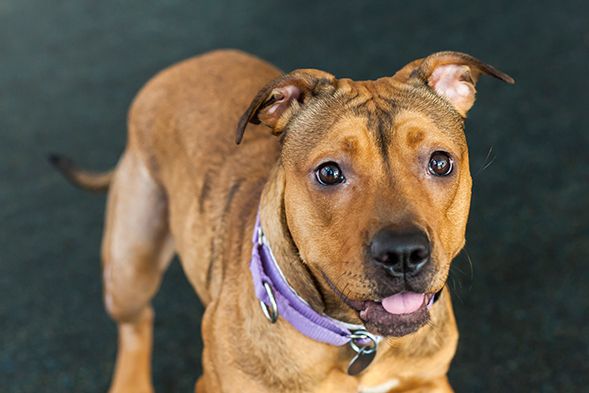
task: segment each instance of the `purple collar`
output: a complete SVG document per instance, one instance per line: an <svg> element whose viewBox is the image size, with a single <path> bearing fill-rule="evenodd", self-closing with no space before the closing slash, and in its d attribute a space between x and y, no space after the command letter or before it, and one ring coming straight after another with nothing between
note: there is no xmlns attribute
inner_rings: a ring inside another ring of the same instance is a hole
<svg viewBox="0 0 589 393"><path fill-rule="evenodd" d="M254 244L250 265L250 269L254 283L256 295L262 304L262 308L266 316L271 322L275 322L279 314L298 331L302 334L314 340L333 345L340 346L347 344L353 339L357 344L364 345L374 340L375 347L381 337L375 337L364 331L362 326L349 325L317 313L303 300L287 282L274 257L261 228L260 217L260 212L258 211L254 233L252 240ZM361 330L354 334L348 329Z"/></svg>

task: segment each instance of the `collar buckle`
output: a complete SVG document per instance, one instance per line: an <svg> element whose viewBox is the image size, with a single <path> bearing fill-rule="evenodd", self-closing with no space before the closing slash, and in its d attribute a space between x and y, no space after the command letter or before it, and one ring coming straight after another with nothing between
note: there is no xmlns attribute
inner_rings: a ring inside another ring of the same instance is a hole
<svg viewBox="0 0 589 393"><path fill-rule="evenodd" d="M278 317L278 313L276 300L272 289L269 283L263 281L263 285L269 298L270 302L270 306L266 305L263 301L260 300L260 304L263 312L268 321L273 324L277 321Z"/></svg>

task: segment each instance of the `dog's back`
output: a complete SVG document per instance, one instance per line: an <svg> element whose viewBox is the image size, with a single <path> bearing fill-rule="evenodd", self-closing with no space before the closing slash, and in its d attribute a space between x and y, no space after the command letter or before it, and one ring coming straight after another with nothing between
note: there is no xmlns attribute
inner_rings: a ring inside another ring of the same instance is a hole
<svg viewBox="0 0 589 393"><path fill-rule="evenodd" d="M234 50L220 50L181 62L159 73L139 92L130 109L128 125L129 130L128 149L139 152L153 179L165 189L168 200L170 230L174 238L176 249L186 269L202 272L211 272L210 266L222 257L226 241L229 210L252 204L242 198L257 199L270 170L278 157L278 142L266 126L252 126L244 142L248 146L237 146L234 141L236 124L252 98L268 82L281 74L275 67L253 56ZM208 280L213 276L186 272L205 305L210 300ZM244 217L233 210L230 217ZM240 203L231 203L239 195Z"/></svg>

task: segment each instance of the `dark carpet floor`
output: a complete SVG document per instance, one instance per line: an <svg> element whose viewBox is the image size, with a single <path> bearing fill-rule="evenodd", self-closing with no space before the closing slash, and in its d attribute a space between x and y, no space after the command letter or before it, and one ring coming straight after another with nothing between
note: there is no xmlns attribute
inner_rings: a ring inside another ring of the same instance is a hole
<svg viewBox="0 0 589 393"><path fill-rule="evenodd" d="M88 168L105 169L115 165L125 143L125 113L134 94L155 72L174 62L215 48L230 47L247 50L287 70L304 67L322 68L340 77L367 79L389 76L406 63L442 49L467 52L511 75L517 82L512 86L484 77L478 85L478 100L466 121L474 185L466 249L455 262L450 280L461 338L449 376L457 392L587 392L589 384L589 203L588 125L589 3L575 0L553 1L314 1L71 0L1 0L0 11L0 392L106 392L115 356L115 324L107 317L101 302L99 249L105 198L82 193L69 185L45 163L48 152L62 152ZM200 316L203 310L176 261L167 273L155 302L156 315L154 375L157 392L190 392L200 372Z"/></svg>

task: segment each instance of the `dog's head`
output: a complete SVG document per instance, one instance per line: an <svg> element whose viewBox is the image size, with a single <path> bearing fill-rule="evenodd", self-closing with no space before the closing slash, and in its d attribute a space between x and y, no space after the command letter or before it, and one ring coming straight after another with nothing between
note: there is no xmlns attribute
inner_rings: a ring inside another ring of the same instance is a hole
<svg viewBox="0 0 589 393"><path fill-rule="evenodd" d="M284 224L301 259L310 272L326 304L326 312L332 316L350 322L362 322L370 332L386 336L402 336L414 332L429 320L428 303L445 285L451 261L463 247L471 190L467 145L464 133L464 119L475 100L475 84L482 72L513 84L510 77L467 55L453 52L441 52L409 64L392 77L363 82L340 79L318 70L298 70L274 80L260 91L242 118L237 131L237 144L241 141L246 123L265 124L281 139L282 198L281 207Z"/></svg>

